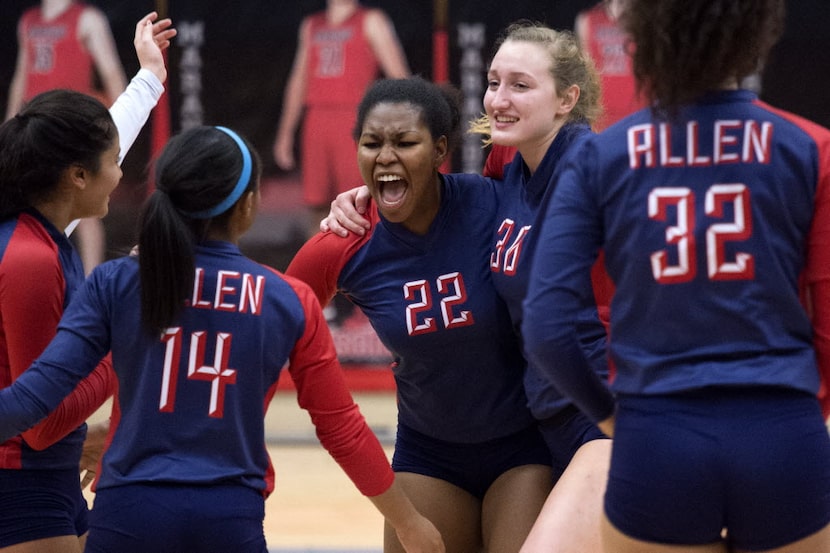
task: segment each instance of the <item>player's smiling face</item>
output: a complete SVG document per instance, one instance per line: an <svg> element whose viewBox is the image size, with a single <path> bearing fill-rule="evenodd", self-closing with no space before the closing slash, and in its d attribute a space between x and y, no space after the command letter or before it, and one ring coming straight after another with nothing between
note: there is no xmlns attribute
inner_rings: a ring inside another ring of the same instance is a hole
<svg viewBox="0 0 830 553"><path fill-rule="evenodd" d="M367 112L358 142L358 161L362 177L368 186L381 214L390 221L403 224L411 231L420 234L425 234L436 214L440 203L440 189L437 171L447 154L447 141L445 136L433 141L430 130L423 121L421 109L408 103L378 103Z"/></svg>
<svg viewBox="0 0 830 553"><path fill-rule="evenodd" d="M86 170L84 179L85 184L76 197L76 218L95 217L104 217L108 212L110 195L119 183L122 176L122 171L118 163L119 149L120 145L117 135L111 146L100 155L98 171Z"/></svg>
<svg viewBox="0 0 830 553"><path fill-rule="evenodd" d="M517 147L521 150L543 144L549 144L561 124L555 124L555 118L563 101L557 96L556 86L551 70L551 56L541 44L507 39L499 48L492 60L488 73L488 86L483 99L485 111L490 121L492 138L495 143Z"/></svg>

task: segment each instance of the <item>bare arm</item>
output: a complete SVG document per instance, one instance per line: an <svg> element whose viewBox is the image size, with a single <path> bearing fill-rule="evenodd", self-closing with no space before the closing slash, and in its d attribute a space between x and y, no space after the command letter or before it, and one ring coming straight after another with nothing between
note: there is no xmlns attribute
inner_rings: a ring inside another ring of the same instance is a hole
<svg viewBox="0 0 830 553"><path fill-rule="evenodd" d="M118 56L116 45L108 22L103 12L96 8L90 6L82 14L79 20L79 37L93 58L96 68L102 80L107 98L111 103L123 92L127 85L127 79L122 65Z"/></svg>
<svg viewBox="0 0 830 553"><path fill-rule="evenodd" d="M282 111L275 141L273 153L275 161L280 168L287 170L295 168L294 149L294 138L301 116L304 103L308 79L308 46L310 38L310 19L304 19L299 32L297 49L289 78L284 93Z"/></svg>
<svg viewBox="0 0 830 553"><path fill-rule="evenodd" d="M22 25L18 23L17 33L18 39L18 49L15 70L9 89L9 94L5 119L7 120L14 116L22 107L25 84L25 76L27 72L27 62L25 38L22 32Z"/></svg>
<svg viewBox="0 0 830 553"><path fill-rule="evenodd" d="M589 30L588 18L586 12L579 12L575 19L575 28L574 30L577 37L582 48L586 48Z"/></svg>
<svg viewBox="0 0 830 553"><path fill-rule="evenodd" d="M385 76L391 78L404 78L410 76L410 70L402 47L397 36L393 23L383 11L377 9L369 10L364 19L364 34L371 45L376 58Z"/></svg>

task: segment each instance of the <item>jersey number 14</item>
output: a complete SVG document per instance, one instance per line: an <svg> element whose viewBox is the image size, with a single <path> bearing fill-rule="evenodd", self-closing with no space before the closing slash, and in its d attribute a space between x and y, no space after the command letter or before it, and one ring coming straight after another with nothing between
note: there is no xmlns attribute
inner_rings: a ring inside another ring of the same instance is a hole
<svg viewBox="0 0 830 553"><path fill-rule="evenodd" d="M235 384L237 371L228 367L228 362L232 337L231 333L217 333L213 360L212 364L205 363L205 354L206 332L191 332L188 359L187 379L205 381L211 383L208 411L210 417L223 418L225 390L226 385ZM159 407L160 412L173 412L175 403L183 335L181 327L172 327L163 332L161 340L166 344Z"/></svg>

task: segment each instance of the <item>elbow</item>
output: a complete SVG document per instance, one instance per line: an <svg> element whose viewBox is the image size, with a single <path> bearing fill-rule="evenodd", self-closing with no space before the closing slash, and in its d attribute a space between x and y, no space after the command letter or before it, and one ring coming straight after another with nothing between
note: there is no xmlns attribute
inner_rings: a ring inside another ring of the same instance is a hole
<svg viewBox="0 0 830 553"><path fill-rule="evenodd" d="M568 329L566 325L553 323L553 317L536 318L532 316L526 318L523 322L521 329L525 350L528 360L540 365L546 365L545 359L554 358L557 352L566 346L573 337L572 329Z"/></svg>
<svg viewBox="0 0 830 553"><path fill-rule="evenodd" d="M43 432L33 429L20 434L27 445L32 449L38 451L42 451L54 444L56 440L52 439Z"/></svg>

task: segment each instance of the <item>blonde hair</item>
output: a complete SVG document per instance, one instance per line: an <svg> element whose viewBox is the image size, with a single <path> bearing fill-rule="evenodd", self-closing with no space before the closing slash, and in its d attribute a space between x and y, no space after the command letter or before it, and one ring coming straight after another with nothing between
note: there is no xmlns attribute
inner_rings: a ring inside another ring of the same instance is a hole
<svg viewBox="0 0 830 553"><path fill-rule="evenodd" d="M538 44L548 52L551 62L551 74L556 84L557 91L565 91L574 84L579 88L580 94L576 104L568 116L570 121L583 120L592 126L602 114L600 77L594 63L587 52L582 49L575 34L568 30L558 31L538 22L520 21L508 26L496 43L495 52L504 43L510 41L525 42ZM483 141L485 145L491 144L489 119L485 113L469 124L468 133L485 135Z"/></svg>

